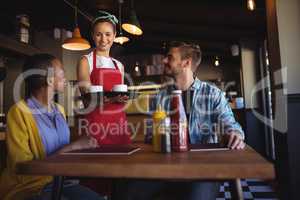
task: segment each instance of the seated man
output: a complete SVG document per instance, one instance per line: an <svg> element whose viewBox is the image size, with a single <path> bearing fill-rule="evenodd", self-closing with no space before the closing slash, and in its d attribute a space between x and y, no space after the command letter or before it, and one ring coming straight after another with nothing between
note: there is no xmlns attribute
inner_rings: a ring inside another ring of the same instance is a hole
<svg viewBox="0 0 300 200"><path fill-rule="evenodd" d="M214 143L219 142L220 138L225 139L226 145L232 149L242 149L245 147L244 138L244 134L239 124L236 122L231 109L221 90L205 82L201 81L193 75L201 61L201 51L199 45L192 45L180 42L170 44L171 45L167 55L163 61L165 65L165 74L172 78L174 82L159 93L156 100L156 105L161 104L166 111L170 111L170 95L173 89L178 89L183 91L183 98L189 91L193 91L193 95L192 102L188 119L189 123L189 141L191 144L206 143ZM216 182L201 181L185 182L174 182L144 181L128 181L126 187L127 199L137 200L142 199L154 199L162 194L165 197L173 199L210 200L215 200L218 194L219 184ZM125 199L122 195L120 199Z"/></svg>
<svg viewBox="0 0 300 200"><path fill-rule="evenodd" d="M245 145L243 141L244 133L240 125L236 122L230 106L225 97L220 89L205 82L199 80L194 74L201 61L201 51L199 45L193 45L177 42L172 42L169 51L163 61L165 65L165 74L173 80L168 83L166 88L159 93L156 99L156 108L160 103L167 112L171 110L170 108L171 92L174 90L182 90L182 96L183 102L186 107L189 114L188 118L189 124L189 138L191 144L204 143L215 143L223 137L229 140L227 146L233 149L242 149ZM187 101L190 97L193 101Z"/></svg>

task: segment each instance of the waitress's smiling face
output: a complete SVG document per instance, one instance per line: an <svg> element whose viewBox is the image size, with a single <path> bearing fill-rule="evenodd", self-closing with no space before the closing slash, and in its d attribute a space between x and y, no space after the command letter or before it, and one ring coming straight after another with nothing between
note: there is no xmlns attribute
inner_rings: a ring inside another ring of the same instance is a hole
<svg viewBox="0 0 300 200"><path fill-rule="evenodd" d="M97 50L102 51L109 51L112 45L116 35L114 28L112 24L108 22L100 22L94 26L93 35L93 39L95 43Z"/></svg>

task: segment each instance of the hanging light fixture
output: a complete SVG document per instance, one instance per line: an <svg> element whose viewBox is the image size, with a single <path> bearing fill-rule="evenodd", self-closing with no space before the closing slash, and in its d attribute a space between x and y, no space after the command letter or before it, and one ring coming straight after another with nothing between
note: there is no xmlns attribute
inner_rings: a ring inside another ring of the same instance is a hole
<svg viewBox="0 0 300 200"><path fill-rule="evenodd" d="M62 46L65 49L76 51L85 50L90 49L91 47L90 43L85 39L81 37L80 30L78 26L77 19L77 2L76 0L75 11L75 27L71 38L67 38L64 42Z"/></svg>
<svg viewBox="0 0 300 200"><path fill-rule="evenodd" d="M220 64L219 57L217 55L215 58L214 64L217 68Z"/></svg>
<svg viewBox="0 0 300 200"><path fill-rule="evenodd" d="M122 21L122 13L121 15L122 10L122 6L123 0L119 0L119 36L117 36L114 40L115 43L118 43L122 45L124 43L128 42L129 40L129 38L123 35L121 24L122 24L121 19Z"/></svg>
<svg viewBox="0 0 300 200"><path fill-rule="evenodd" d="M133 0L131 0L131 7L129 20L127 22L122 24L122 28L129 33L135 35L142 35L143 33L143 32L140 25L139 21L138 21L136 13L134 9Z"/></svg>
<svg viewBox="0 0 300 200"><path fill-rule="evenodd" d="M255 0L247 0L247 7L250 11L254 11L256 7Z"/></svg>

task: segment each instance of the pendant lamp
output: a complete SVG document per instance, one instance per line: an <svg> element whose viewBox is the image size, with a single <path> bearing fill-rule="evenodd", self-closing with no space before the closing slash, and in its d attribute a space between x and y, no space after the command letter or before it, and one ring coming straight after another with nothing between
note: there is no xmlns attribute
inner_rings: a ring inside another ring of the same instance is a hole
<svg viewBox="0 0 300 200"><path fill-rule="evenodd" d="M129 40L129 38L123 35L121 24L122 24L122 13L121 15L122 10L122 6L123 0L119 0L119 36L117 36L114 40L115 43L118 43L122 45L124 43L128 42Z"/></svg>
<svg viewBox="0 0 300 200"><path fill-rule="evenodd" d="M214 64L216 67L220 66L220 64L219 57L217 55L215 58Z"/></svg>
<svg viewBox="0 0 300 200"><path fill-rule="evenodd" d="M256 7L255 0L247 0L247 7L250 11L254 11Z"/></svg>
<svg viewBox="0 0 300 200"><path fill-rule="evenodd" d="M91 48L91 46L89 42L85 39L81 37L80 30L78 26L77 19L77 2L76 0L75 13L75 27L71 38L67 38L64 42L62 46L65 49L75 51L86 50Z"/></svg>
<svg viewBox="0 0 300 200"><path fill-rule="evenodd" d="M143 33L142 29L141 28L140 24L137 18L136 12L135 12L133 4L133 0L131 0L131 5L130 16L127 22L126 22L122 24L122 28L127 32L134 35L142 35Z"/></svg>

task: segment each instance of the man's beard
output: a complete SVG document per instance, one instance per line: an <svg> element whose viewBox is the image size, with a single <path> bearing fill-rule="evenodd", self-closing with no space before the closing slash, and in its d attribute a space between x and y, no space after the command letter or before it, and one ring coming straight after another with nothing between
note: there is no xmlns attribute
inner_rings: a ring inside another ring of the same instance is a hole
<svg viewBox="0 0 300 200"><path fill-rule="evenodd" d="M164 74L164 77L174 78L175 76L175 75L171 69L170 67L166 66L165 65L163 76Z"/></svg>
<svg viewBox="0 0 300 200"><path fill-rule="evenodd" d="M175 77L173 73L168 72L164 71L163 76L165 77L169 77L174 78Z"/></svg>

